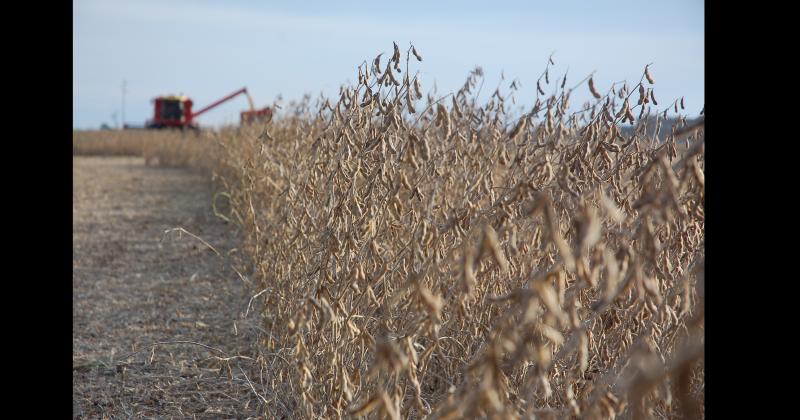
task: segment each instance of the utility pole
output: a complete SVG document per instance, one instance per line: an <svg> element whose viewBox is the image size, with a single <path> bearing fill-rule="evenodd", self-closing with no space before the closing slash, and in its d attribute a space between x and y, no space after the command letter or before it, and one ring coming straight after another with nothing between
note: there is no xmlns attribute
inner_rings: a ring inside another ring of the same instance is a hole
<svg viewBox="0 0 800 420"><path fill-rule="evenodd" d="M122 85L122 103L121 114L122 126L124 130L125 124L125 104L126 86L126 82L127 81L123 80Z"/></svg>

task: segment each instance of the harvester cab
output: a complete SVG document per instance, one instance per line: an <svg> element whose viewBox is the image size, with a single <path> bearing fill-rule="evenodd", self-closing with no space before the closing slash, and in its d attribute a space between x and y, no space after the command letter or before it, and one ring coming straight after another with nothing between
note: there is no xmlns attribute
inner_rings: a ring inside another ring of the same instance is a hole
<svg viewBox="0 0 800 420"><path fill-rule="evenodd" d="M172 95L168 96L160 96L153 99L154 107L154 117L146 123L148 128L182 128L186 127L190 128L194 128L192 110L192 100L185 96L179 96Z"/></svg>

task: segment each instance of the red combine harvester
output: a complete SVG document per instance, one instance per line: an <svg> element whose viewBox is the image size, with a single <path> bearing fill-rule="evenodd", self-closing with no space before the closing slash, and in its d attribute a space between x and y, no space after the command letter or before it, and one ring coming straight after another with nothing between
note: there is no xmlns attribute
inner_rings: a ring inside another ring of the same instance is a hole
<svg viewBox="0 0 800 420"><path fill-rule="evenodd" d="M239 90L230 94L195 112L192 111L193 101L185 96L160 96L153 99L154 105L154 115L152 119L147 121L145 127L153 129L174 128L187 129L185 128L195 129L199 128L194 119L204 113L241 94L246 94L250 105L250 110L240 112L240 122L244 124L270 118L272 114L272 110L268 107L258 110L255 109L252 99L248 93L246 87Z"/></svg>

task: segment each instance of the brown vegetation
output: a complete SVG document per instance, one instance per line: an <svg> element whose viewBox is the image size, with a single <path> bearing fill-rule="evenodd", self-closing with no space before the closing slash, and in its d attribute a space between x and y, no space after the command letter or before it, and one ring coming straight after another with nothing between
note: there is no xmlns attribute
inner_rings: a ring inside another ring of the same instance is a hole
<svg viewBox="0 0 800 420"><path fill-rule="evenodd" d="M458 92L442 97L422 93L421 82L410 66L422 57L410 48L403 57L396 44L391 58L380 56L358 67L358 85L341 87L339 99L303 100L266 125L208 134L152 149L157 157L199 154L183 163L203 165L221 180L229 207L223 216L242 228L259 299L263 302L261 351L254 357L263 369L261 392L269 418L292 414L307 418L336 418L367 415L394 418L519 418L530 415L555 418L664 417L702 417L703 404L704 134L702 120L690 127L674 126L664 142L648 136L647 126L684 106L680 99L656 111L651 68L646 68L639 83L614 85L604 91L589 78L569 87L565 77L550 78L550 60L537 83L535 106L515 111L520 82L501 83L485 104L477 99L484 75L476 68ZM595 99L574 113L569 106L571 92L577 88L590 89ZM619 129L626 122L637 125L631 134Z"/></svg>

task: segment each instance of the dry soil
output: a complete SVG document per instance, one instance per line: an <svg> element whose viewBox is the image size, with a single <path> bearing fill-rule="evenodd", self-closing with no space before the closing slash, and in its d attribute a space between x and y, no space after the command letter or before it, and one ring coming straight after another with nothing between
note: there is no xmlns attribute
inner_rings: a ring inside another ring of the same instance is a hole
<svg viewBox="0 0 800 420"><path fill-rule="evenodd" d="M246 279L232 269L236 254L236 229L215 216L211 210L212 189L209 176L183 170L150 167L140 158L100 157L73 157L73 417L78 418L144 417L206 418L244 418L263 412L262 401L257 395L258 385L252 383L247 348L253 348L253 322L240 318L248 302ZM207 242L219 255L191 235L164 232L180 227Z"/></svg>

